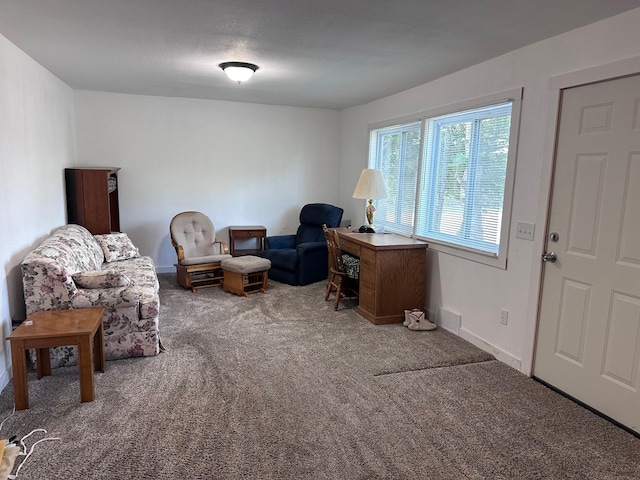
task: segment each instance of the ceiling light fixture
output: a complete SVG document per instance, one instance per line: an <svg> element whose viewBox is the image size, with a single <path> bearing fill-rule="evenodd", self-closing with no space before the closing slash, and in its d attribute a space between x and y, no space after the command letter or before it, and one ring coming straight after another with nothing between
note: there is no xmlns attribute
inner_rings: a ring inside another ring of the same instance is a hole
<svg viewBox="0 0 640 480"><path fill-rule="evenodd" d="M243 62L226 62L219 64L219 66L231 80L235 81L239 84L250 79L259 67L254 64Z"/></svg>

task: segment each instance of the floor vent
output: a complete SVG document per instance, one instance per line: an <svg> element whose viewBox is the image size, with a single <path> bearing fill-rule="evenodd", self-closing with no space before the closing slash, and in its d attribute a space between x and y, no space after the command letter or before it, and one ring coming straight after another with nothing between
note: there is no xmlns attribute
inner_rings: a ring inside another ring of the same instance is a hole
<svg viewBox="0 0 640 480"><path fill-rule="evenodd" d="M444 329L452 332L459 336L461 324L462 315L447 309L443 307L439 307L438 319L437 323L440 327Z"/></svg>

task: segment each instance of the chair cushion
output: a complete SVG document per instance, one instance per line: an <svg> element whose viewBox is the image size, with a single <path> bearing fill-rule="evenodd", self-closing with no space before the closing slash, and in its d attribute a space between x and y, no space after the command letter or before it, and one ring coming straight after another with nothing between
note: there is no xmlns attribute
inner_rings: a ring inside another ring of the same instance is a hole
<svg viewBox="0 0 640 480"><path fill-rule="evenodd" d="M305 224L318 225L327 224L328 227L338 227L342 218L343 213L343 209L326 203L312 203L304 206L301 210L299 218L301 224Z"/></svg>
<svg viewBox="0 0 640 480"><path fill-rule="evenodd" d="M335 227L339 227L343 213L343 209L329 204L321 203L312 203L304 206L300 213L300 225L298 228L296 236L296 244L311 242L321 242L325 240L322 225L325 224L330 228Z"/></svg>
<svg viewBox="0 0 640 480"><path fill-rule="evenodd" d="M255 256L246 256L224 259L221 263L221 268L226 271L240 273L244 275L256 272L260 272L271 269L271 261L267 259Z"/></svg>
<svg viewBox="0 0 640 480"><path fill-rule="evenodd" d="M171 236L175 243L182 246L184 250L184 254L186 258L203 257L219 253L215 251L215 229L213 224L207 216L199 212L190 211L178 214L171 220L170 229Z"/></svg>

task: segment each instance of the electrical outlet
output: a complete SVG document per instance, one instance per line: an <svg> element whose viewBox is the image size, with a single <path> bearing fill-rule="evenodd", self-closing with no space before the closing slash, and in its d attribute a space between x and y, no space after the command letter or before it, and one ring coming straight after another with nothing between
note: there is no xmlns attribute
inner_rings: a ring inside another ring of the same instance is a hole
<svg viewBox="0 0 640 480"><path fill-rule="evenodd" d="M508 310L504 309L501 310L500 322L501 324L506 325L508 324Z"/></svg>
<svg viewBox="0 0 640 480"><path fill-rule="evenodd" d="M534 239L535 224L523 222L518 222L517 227L516 238L524 239L533 241Z"/></svg>

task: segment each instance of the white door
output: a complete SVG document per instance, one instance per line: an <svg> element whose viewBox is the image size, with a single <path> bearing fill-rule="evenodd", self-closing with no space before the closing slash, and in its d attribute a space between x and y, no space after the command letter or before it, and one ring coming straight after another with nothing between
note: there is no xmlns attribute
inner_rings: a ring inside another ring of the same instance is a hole
<svg viewBox="0 0 640 480"><path fill-rule="evenodd" d="M635 431L640 431L640 81L640 75L563 90L546 254L556 253L557 261L545 261L534 371L534 376L550 384Z"/></svg>

